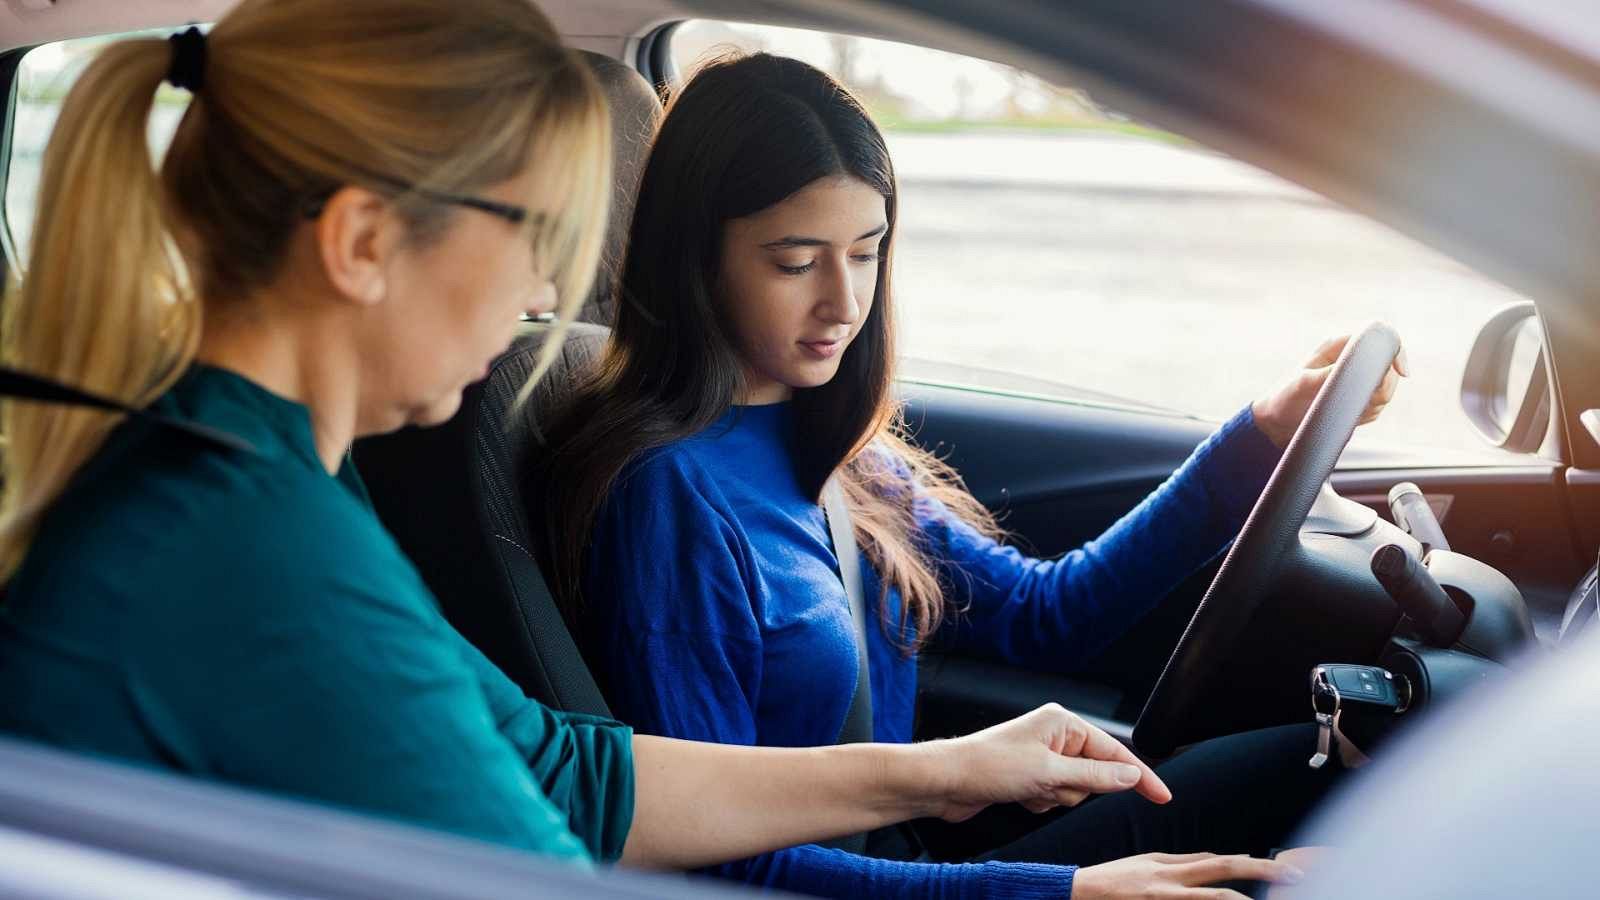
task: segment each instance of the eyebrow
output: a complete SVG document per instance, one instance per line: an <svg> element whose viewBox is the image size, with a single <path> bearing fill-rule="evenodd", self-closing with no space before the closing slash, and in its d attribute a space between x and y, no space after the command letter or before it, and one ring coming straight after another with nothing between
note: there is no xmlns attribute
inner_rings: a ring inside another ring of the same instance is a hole
<svg viewBox="0 0 1600 900"><path fill-rule="evenodd" d="M818 238L805 236L789 235L762 245L762 248L771 250L797 247L820 246L829 246L831 242ZM887 223L882 223L875 228L864 233L850 243L854 243L885 233L887 228Z"/></svg>

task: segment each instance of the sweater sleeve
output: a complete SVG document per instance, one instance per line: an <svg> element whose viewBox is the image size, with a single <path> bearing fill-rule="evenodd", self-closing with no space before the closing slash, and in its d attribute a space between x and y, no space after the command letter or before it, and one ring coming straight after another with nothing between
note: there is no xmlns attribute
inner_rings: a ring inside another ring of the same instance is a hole
<svg viewBox="0 0 1600 900"><path fill-rule="evenodd" d="M917 497L917 516L932 553L941 560L944 576L963 612L949 618L939 640L960 649L1043 670L1058 670L1084 662L1124 632L1191 573L1221 552L1239 531L1282 453L1256 426L1248 406L1206 439L1171 477L1097 538L1055 560L1034 559L985 537L928 496Z"/></svg>
<svg viewBox="0 0 1600 900"><path fill-rule="evenodd" d="M449 629L449 637L478 679L497 729L525 762L543 794L565 814L567 828L581 840L590 854L602 862L616 862L621 856L633 816L635 776L632 755L632 728L605 717L555 710L527 697L514 682L455 630Z"/></svg>
<svg viewBox="0 0 1600 900"><path fill-rule="evenodd" d="M754 579L758 578L744 536L711 479L690 460L662 453L631 469L617 484L597 520L585 575L586 641L603 674L614 711L642 733L729 744L760 745L756 711L758 703L783 703L783 697L762 697L762 644ZM715 867L706 872L746 883L824 897L967 897L1064 898L1069 896L1074 867L1011 863L935 864L883 860L807 844Z"/></svg>

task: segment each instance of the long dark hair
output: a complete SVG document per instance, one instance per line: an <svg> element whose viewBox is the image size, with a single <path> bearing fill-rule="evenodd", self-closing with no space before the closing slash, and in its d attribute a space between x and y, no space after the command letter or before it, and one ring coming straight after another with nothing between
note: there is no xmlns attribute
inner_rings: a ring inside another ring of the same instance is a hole
<svg viewBox="0 0 1600 900"><path fill-rule="evenodd" d="M817 180L842 175L858 179L885 197L886 215L874 301L864 325L844 353L836 376L822 386L795 391L791 403L799 437L795 461L802 489L819 499L825 481L838 473L851 507L858 543L888 589L900 589L912 632L893 635L910 649L919 645L942 620L942 591L935 566L918 540L909 487L892 460L903 461L925 490L982 530L997 532L993 519L942 462L905 440L893 391L895 353L893 296L890 285L897 207L896 181L883 137L856 98L826 74L798 60L760 53L722 58L705 65L670 101L642 178L618 290L617 318L610 342L547 429L550 447L542 470L534 473L533 489L542 495L544 560L565 615L577 622L585 554L596 517L618 475L641 454L708 428L731 407L742 386L743 371L718 286L725 223L770 208Z"/></svg>

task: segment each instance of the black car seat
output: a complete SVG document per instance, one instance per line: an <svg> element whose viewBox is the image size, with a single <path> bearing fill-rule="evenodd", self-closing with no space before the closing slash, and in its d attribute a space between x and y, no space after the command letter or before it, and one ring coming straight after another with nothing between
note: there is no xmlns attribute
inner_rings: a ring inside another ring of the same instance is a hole
<svg viewBox="0 0 1600 900"><path fill-rule="evenodd" d="M411 428L357 442L352 453L379 516L435 594L447 619L532 697L558 709L607 715L607 706L558 610L535 561L520 478L535 447L538 414L567 387L577 368L604 342L613 286L617 277L637 188L662 106L653 89L636 71L606 56L583 53L600 78L611 105L614 147L614 189L606 249L593 293L572 326L560 356L524 408L513 415L511 404L538 361L546 329L535 325L492 365L487 379L466 389L460 411L446 424L428 429Z"/></svg>

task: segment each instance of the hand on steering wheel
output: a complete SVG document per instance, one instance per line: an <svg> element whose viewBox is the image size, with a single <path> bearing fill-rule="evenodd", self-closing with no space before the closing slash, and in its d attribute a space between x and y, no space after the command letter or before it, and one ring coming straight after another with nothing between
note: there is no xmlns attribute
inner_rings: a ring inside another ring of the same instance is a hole
<svg viewBox="0 0 1600 900"><path fill-rule="evenodd" d="M1252 404L1252 412L1256 425L1280 448L1285 448L1303 420L1311 404L1332 372L1335 363L1352 337L1348 334L1331 338L1323 342L1299 371L1275 393ZM1393 397L1400 377L1409 376L1405 352L1402 346L1356 424L1365 424L1375 420Z"/></svg>
<svg viewBox="0 0 1600 900"><path fill-rule="evenodd" d="M1380 397L1380 388L1403 364L1395 365L1401 347L1398 335L1387 325L1376 322L1342 344L1336 361L1315 379L1320 383L1285 451L1158 680L1134 729L1134 744L1144 755L1165 756L1198 731L1184 717L1205 693L1211 669L1231 656L1238 640L1275 581L1282 561L1299 547L1301 527L1356 427Z"/></svg>

